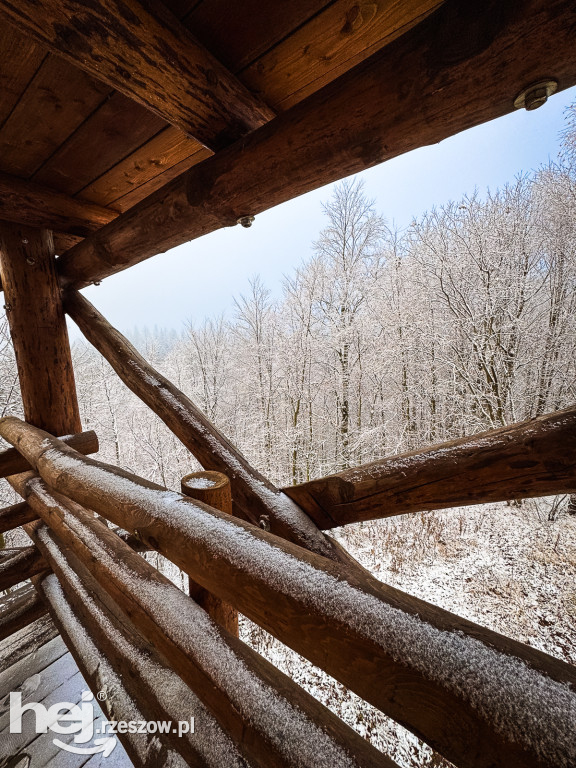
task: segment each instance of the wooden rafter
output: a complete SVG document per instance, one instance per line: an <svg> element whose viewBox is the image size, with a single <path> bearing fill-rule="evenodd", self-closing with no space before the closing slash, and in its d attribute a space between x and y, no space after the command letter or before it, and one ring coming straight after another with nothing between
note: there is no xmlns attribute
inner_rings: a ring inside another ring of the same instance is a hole
<svg viewBox="0 0 576 768"><path fill-rule="evenodd" d="M570 0L523 0L509 5L493 1L481 4L455 0L363 63L238 143L199 164L69 251L60 259L59 270L63 284L80 288L185 242L225 226L234 225L240 216L253 215L320 186L426 144L438 142L458 132L513 111L515 97L527 86L545 76L557 79L560 90L576 83L576 63L572 30L576 24L576 8Z"/></svg>
<svg viewBox="0 0 576 768"><path fill-rule="evenodd" d="M60 56L153 111L161 117L212 149L220 148L271 119L274 113L244 86L206 50L202 47L181 23L160 3L150 0L144 6L135 0L125 0L120 4L110 0L80 5L72 0L18 0L14 2L2 0L0 4L0 16Z"/></svg>
<svg viewBox="0 0 576 768"><path fill-rule="evenodd" d="M0 220L41 228L45 228L83 238L118 217L117 211L78 199L23 179L0 172Z"/></svg>

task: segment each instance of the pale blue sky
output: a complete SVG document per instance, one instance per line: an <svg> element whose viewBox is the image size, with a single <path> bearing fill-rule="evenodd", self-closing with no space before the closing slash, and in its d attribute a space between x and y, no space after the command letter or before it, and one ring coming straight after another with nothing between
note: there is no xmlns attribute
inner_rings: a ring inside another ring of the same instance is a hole
<svg viewBox="0 0 576 768"><path fill-rule="evenodd" d="M130 332L134 326L162 327L182 330L186 321L201 322L205 316L233 312L233 297L247 291L249 278L259 273L275 296L280 295L282 278L310 254L311 245L324 225L322 203L331 197L332 184L258 215L250 230L239 227L224 229L155 257L103 281L101 286L86 289L85 294L114 325L124 332ZM520 111L452 137L437 145L420 149L359 174L364 179L368 196L375 199L377 210L401 229L433 207L458 199L477 188L482 192L489 188L494 189L556 157L559 149L559 133L564 125L564 109L576 99L576 87L555 95L541 108L532 112ZM77 328L71 327L72 337L78 336Z"/></svg>

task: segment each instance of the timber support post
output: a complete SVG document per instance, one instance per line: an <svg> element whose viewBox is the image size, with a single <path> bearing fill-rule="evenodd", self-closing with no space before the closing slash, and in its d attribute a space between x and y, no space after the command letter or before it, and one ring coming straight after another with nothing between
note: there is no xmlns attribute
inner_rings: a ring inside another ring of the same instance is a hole
<svg viewBox="0 0 576 768"><path fill-rule="evenodd" d="M181 492L194 499L228 514L232 515L232 499L230 479L223 473L211 471L190 473L181 479ZM188 577L189 595L218 623L238 638L238 613L234 607L218 598Z"/></svg>
<svg viewBox="0 0 576 768"><path fill-rule="evenodd" d="M1 223L0 228L0 276L4 292L6 309L17 362L25 418L28 422L56 434L63 435L81 432L81 425L67 330L55 268L53 237L51 231L12 224Z"/></svg>

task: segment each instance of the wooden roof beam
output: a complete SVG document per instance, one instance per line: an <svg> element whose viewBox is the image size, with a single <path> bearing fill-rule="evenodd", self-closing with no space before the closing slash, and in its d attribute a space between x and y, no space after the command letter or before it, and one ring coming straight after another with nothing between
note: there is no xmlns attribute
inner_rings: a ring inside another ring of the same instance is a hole
<svg viewBox="0 0 576 768"><path fill-rule="evenodd" d="M161 252L225 226L234 225L240 217L258 213L328 183L424 145L436 143L460 131L511 112L517 95L528 85L544 78L556 78L560 90L576 83L576 61L572 31L576 26L576 6L569 0L524 0L503 4L495 0L484 3L454 0L360 65L249 136L193 168L66 253L58 263L63 284L79 288L111 275Z"/></svg>
<svg viewBox="0 0 576 768"><path fill-rule="evenodd" d="M21 224L37 228L43 228L83 238L115 219L118 215L117 211L92 203L77 199L38 184L4 173L0 172L0 220Z"/></svg>
<svg viewBox="0 0 576 768"><path fill-rule="evenodd" d="M148 108L170 123L215 151L270 120L275 114L194 39L188 30L159 2L148 0L143 6L136 0L125 0L121 3L105 0L82 4L71 0L0 0L0 17L83 70Z"/></svg>

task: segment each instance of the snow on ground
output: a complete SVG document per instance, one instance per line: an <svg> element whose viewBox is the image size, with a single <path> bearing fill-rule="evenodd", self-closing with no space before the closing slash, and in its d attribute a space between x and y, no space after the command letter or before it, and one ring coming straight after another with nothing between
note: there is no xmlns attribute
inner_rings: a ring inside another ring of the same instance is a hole
<svg viewBox="0 0 576 768"><path fill-rule="evenodd" d="M333 532L340 542L380 580L477 623L526 643L566 661L576 664L576 517L557 510L554 499L527 500L520 506L497 503L403 516L341 528ZM331 678L247 620L242 620L242 637L324 703L379 748L395 759L402 768L443 768L450 765L412 735L341 686Z"/></svg>

